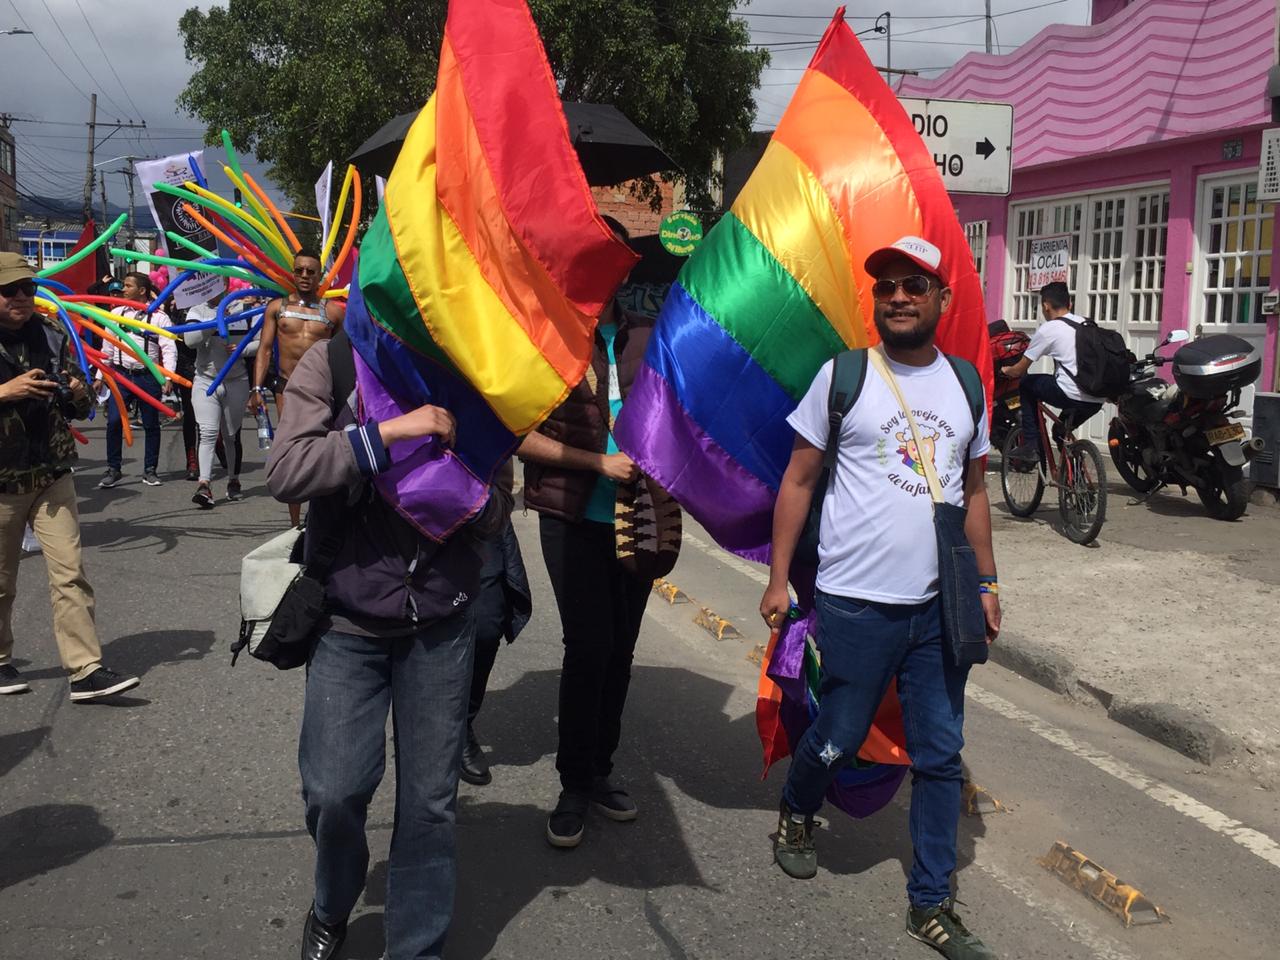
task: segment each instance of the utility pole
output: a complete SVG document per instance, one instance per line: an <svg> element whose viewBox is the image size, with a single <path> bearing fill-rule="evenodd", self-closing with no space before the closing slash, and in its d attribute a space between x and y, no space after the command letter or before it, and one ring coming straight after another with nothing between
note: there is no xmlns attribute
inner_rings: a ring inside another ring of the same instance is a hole
<svg viewBox="0 0 1280 960"><path fill-rule="evenodd" d="M87 222L92 216L92 198L94 182L93 172L95 150L122 129L146 129L145 121L139 123L115 121L99 124L96 118L97 108L97 93L91 94L90 115L88 123L88 134L86 170L82 210L83 221ZM98 126L110 127L111 131L100 141L95 140Z"/></svg>
<svg viewBox="0 0 1280 960"><path fill-rule="evenodd" d="M105 175L105 171L99 171L99 180L101 207L101 218L100 225L104 227L108 221L108 206Z"/></svg>
<svg viewBox="0 0 1280 960"><path fill-rule="evenodd" d="M88 135L86 169L83 206L83 218L86 224L92 215L93 164L95 147L97 95L96 93L91 95L90 115L88 126Z"/></svg>
<svg viewBox="0 0 1280 960"><path fill-rule="evenodd" d="M986 32L985 41L985 52L990 55L993 51L993 26L991 0L986 0L985 7L985 28Z"/></svg>
<svg viewBox="0 0 1280 960"><path fill-rule="evenodd" d="M135 158L129 156L128 161L127 181L128 203L129 245L129 249L133 250L136 244L135 213L135 187L134 183L136 175Z"/></svg>

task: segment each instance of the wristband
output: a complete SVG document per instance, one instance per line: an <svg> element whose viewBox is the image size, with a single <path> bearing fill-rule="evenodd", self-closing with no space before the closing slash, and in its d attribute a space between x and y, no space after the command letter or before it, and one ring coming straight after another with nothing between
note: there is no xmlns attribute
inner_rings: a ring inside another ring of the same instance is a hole
<svg viewBox="0 0 1280 960"><path fill-rule="evenodd" d="M999 596L999 589L998 584L994 583L980 583L979 588L979 594L989 594L995 596Z"/></svg>

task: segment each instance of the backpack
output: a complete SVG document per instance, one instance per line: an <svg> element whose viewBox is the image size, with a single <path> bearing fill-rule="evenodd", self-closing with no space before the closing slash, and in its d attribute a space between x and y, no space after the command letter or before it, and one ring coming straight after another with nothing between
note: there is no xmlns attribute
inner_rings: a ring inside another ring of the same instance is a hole
<svg viewBox="0 0 1280 960"><path fill-rule="evenodd" d="M240 594L241 622L238 638L231 648L233 667L241 651L247 647L250 655L286 671L306 664L316 637L315 627L324 611L324 582L341 546L340 525L332 524L313 549L309 564L302 561L306 534L293 530L279 534L242 558ZM328 341L327 352L333 386L331 406L334 416L350 401L357 385L351 344L343 330ZM325 498L327 510L347 511L347 494L340 492Z"/></svg>
<svg viewBox="0 0 1280 960"><path fill-rule="evenodd" d="M1122 393L1132 379L1128 348L1122 335L1116 331L1100 327L1092 319L1084 318L1079 322L1057 317L1075 329L1077 373L1066 371L1082 392L1094 397L1112 397Z"/></svg>
<svg viewBox="0 0 1280 960"><path fill-rule="evenodd" d="M794 554L795 560L809 567L817 568L822 510L838 460L839 439L844 419L852 409L864 386L868 364L866 348L844 351L834 357L831 384L828 395L828 437L822 460L822 470L815 488L808 515ZM986 410L986 397L980 374L972 363L962 358L944 354L961 384L971 413L975 435ZM963 470L967 473L968 459Z"/></svg>

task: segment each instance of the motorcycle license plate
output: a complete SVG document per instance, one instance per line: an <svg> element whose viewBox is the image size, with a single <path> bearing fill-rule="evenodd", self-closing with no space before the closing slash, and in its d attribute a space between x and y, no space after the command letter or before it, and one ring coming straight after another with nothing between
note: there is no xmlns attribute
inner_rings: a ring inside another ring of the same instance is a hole
<svg viewBox="0 0 1280 960"><path fill-rule="evenodd" d="M1021 404L1020 396L1013 396L1005 399L1005 405L1008 410L1016 410L1020 408Z"/></svg>
<svg viewBox="0 0 1280 960"><path fill-rule="evenodd" d="M1243 440L1246 432L1241 424L1232 424L1206 431L1205 436L1210 445L1217 446L1235 440Z"/></svg>

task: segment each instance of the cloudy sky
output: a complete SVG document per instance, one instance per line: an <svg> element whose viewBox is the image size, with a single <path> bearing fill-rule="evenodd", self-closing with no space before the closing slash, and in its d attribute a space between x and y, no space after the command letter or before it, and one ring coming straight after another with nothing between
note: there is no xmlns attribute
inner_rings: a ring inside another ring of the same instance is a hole
<svg viewBox="0 0 1280 960"><path fill-rule="evenodd" d="M83 191L88 93L99 93L98 121L146 119L147 131L119 131L98 148L97 159L108 172L120 169L119 156L165 156L200 148L200 129L192 119L179 112L174 103L192 69L184 58L176 24L190 0L0 0L0 29L26 28L35 36L0 36L0 111L37 122L16 122L20 189L34 195L78 197ZM778 119L836 4L833 0L758 0L741 8L757 43L768 45L774 58L758 92L758 127L768 128ZM921 69L932 77L968 52L983 50L983 0L901 0L893 6L892 66ZM1050 23L1086 23L1090 0L991 0L1000 49L1010 51ZM874 4L850 4L849 19L855 30L871 29L876 12ZM888 55L884 37L868 33L862 38L875 64L884 66ZM108 174L108 196L114 204L125 202L123 174ZM210 0L193 4L205 8L215 5Z"/></svg>

